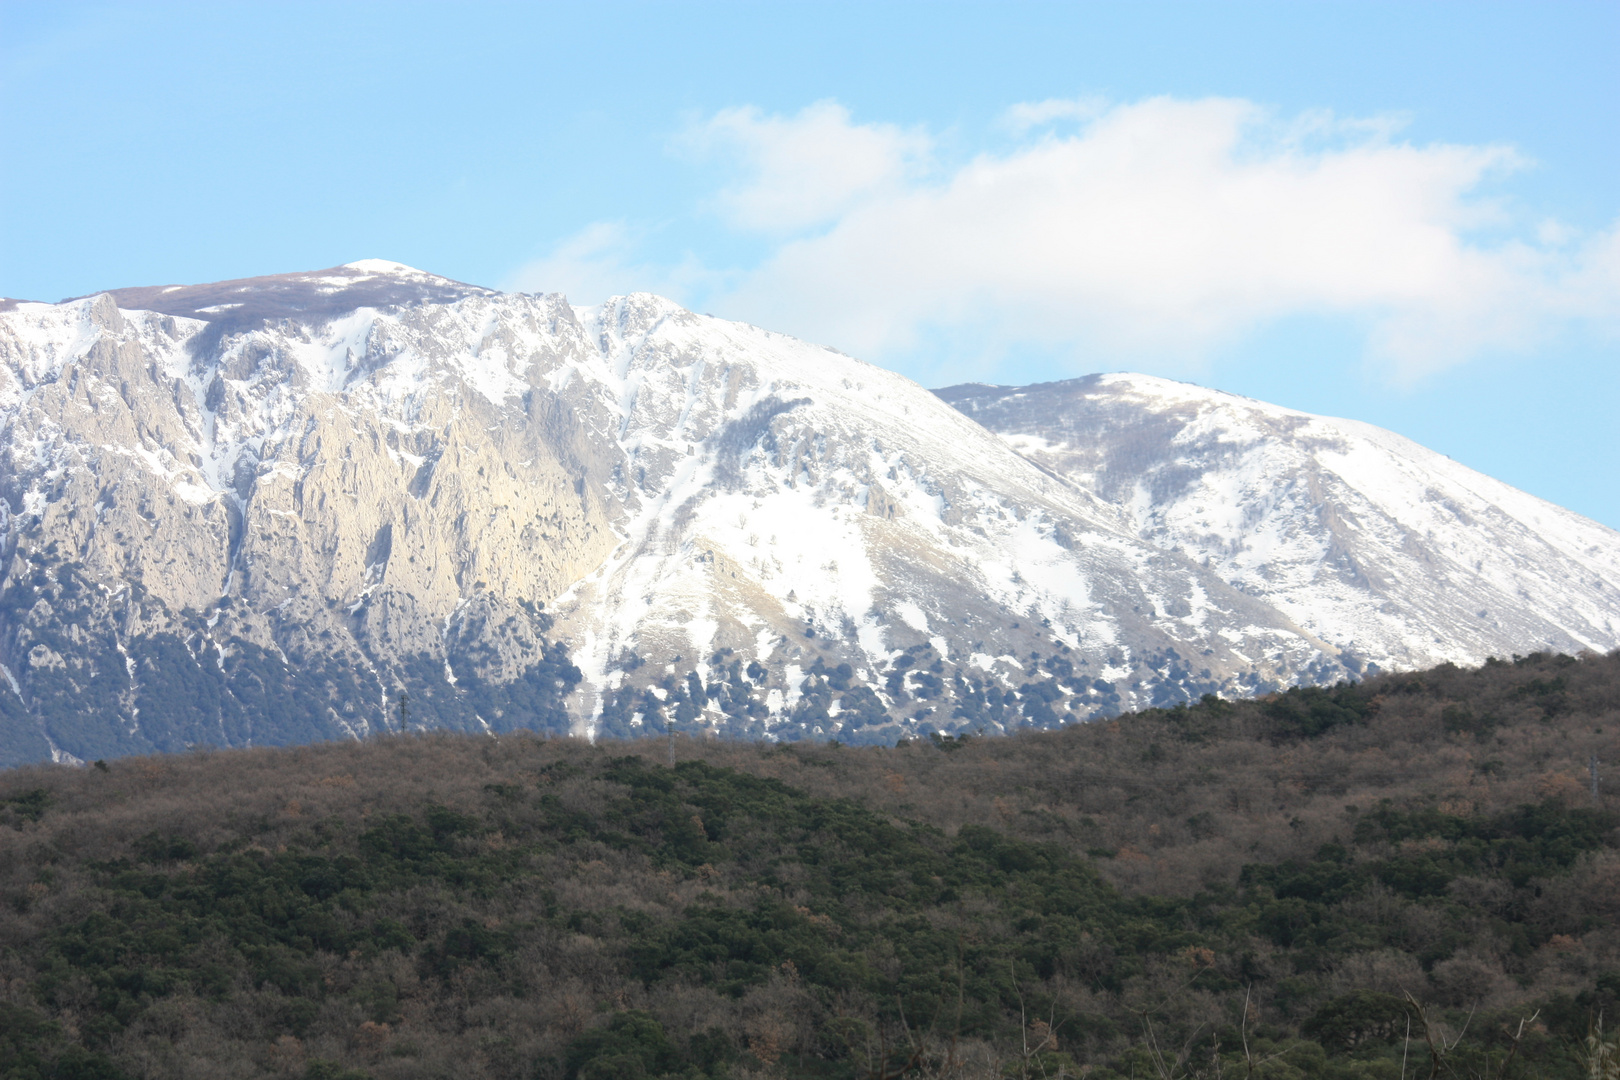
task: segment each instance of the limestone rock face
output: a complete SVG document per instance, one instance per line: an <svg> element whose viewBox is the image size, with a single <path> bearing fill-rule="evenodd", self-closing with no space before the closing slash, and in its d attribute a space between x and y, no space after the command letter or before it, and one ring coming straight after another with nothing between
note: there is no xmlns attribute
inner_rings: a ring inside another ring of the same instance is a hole
<svg viewBox="0 0 1620 1080"><path fill-rule="evenodd" d="M479 334L503 297L388 266L359 265L316 274L188 289L137 290L138 298L201 317L120 309L117 293L56 305L24 305L0 317L0 492L7 531L3 659L37 730L14 714L7 742L70 757L288 738L361 734L398 724L397 694L413 697L404 714L418 722L470 726L492 722L466 701L450 708L455 664L488 688L507 684L542 658L544 617L537 606L599 563L615 541L590 445L567 408L528 382L508 327ZM574 318L560 298L523 298L511 315L515 326ZM164 729L186 696L207 698L213 721L177 734ZM224 331L206 318L222 295L248 297L256 318L231 317ZM258 683L296 689L296 703L259 700L249 691ZM513 720L566 729L560 689L548 715ZM142 655L160 641L180 646L162 661ZM66 674L68 685L45 687L41 671ZM143 676L149 665L177 683ZM388 314L360 302L383 299Z"/></svg>
<svg viewBox="0 0 1620 1080"><path fill-rule="evenodd" d="M1550 507L1536 520L1514 511L1521 560L1537 560L1536 529L1592 581L1560 599L1566 618L1498 586L1485 601L1502 635L1429 599L1453 591L1466 552L1435 546L1421 524L1387 526L1368 503L1340 497L1342 473L1252 454L1241 416L1195 424L1150 402L1118 397L1096 434L1016 421L1013 392L972 387L947 401L894 374L828 350L639 294L580 309L558 296L504 295L388 263L365 262L318 272L206 285L139 288L0 314L0 762L353 737L405 726L626 735L664 727L755 737L884 741L925 732L1056 724L1148 705L1338 679L1368 666L1482 658L1505 635L1614 648L1615 535ZM1197 484L1239 459L1259 462L1253 488L1292 493L1219 503L1230 527L1203 529ZM1520 493L1475 485L1469 502L1437 480L1431 487L1472 521L1497 521ZM1278 411L1267 428L1280 441L1314 438L1313 419ZM1257 543L1281 530L1311 540L1287 558L1256 559ZM1401 451L1410 474L1440 475L1431 460ZM1312 572L1341 590L1309 591Z"/></svg>

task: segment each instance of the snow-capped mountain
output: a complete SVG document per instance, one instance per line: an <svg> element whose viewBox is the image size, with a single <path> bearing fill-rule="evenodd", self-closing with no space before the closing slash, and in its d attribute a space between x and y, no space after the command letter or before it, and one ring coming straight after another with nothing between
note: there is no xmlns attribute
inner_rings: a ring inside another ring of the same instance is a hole
<svg viewBox="0 0 1620 1080"><path fill-rule="evenodd" d="M1423 667L1446 661L1476 665L1488 656L1539 650L1610 650L1620 644L1620 533L1487 477L1398 435L1360 422L1316 416L1182 383L1121 373L1018 388L966 385L936 393L995 432L1022 455L1081 491L1118 507L1136 536L1207 566L1235 588L1266 599L1299 625L1350 655L1390 668Z"/></svg>
<svg viewBox="0 0 1620 1080"><path fill-rule="evenodd" d="M1234 550L1250 576L1134 511L1108 466L1057 455L1058 429L999 435L980 423L1018 392L977 388L942 399L901 377L826 349L638 295L578 309L559 296L502 294L376 260L312 273L213 284L122 290L58 304L10 304L0 315L0 510L5 566L0 592L0 761L87 758L157 749L297 741L419 726L625 734L665 725L766 737L894 738L916 731L1055 723L1216 692L1237 695L1296 680L1333 680L1364 666L1533 648L1553 638L1538 605L1492 601L1503 627L1535 631L1505 647L1464 623L1426 627L1432 610L1390 590L1385 613L1334 594L1355 628L1318 609L1294 562L1256 560L1253 536L1294 534L1272 518L1299 502L1259 501ZM1614 647L1615 533L1537 503L1593 571L1580 622L1555 623L1575 646ZM1443 473L1417 448L1379 432L1413 476ZM1475 513L1529 498L1499 485L1480 488Z"/></svg>
<svg viewBox="0 0 1620 1080"><path fill-rule="evenodd" d="M1032 656L1058 653L1073 682L1053 702L1085 716L1115 706L1223 689L1234 694L1258 682L1343 671L1333 654L1266 605L1227 586L1199 566L1130 537L1111 508L1046 476L992 435L907 379L837 353L756 328L695 315L657 298L638 295L578 314L584 335L597 349L573 348L551 378L556 391L593 430L612 433L617 464L604 487L622 543L597 570L556 599L560 627L592 687L610 701L641 656L667 665L684 656L707 681L717 651L785 673L770 715L796 711L806 670L851 665L845 681L869 688L887 711L949 725L957 695L932 686L1020 686L1035 676ZM891 689L892 664L907 647L936 670L900 678ZM800 717L825 732L843 730L842 705L826 700L827 716Z"/></svg>

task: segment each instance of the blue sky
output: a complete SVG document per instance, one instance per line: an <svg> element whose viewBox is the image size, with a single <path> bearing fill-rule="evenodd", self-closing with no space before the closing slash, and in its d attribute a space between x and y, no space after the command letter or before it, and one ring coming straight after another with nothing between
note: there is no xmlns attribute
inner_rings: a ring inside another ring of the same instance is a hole
<svg viewBox="0 0 1620 1080"><path fill-rule="evenodd" d="M121 285L206 281L386 257L480 285L566 292L578 303L637 288L663 292L691 306L826 342L932 385L971 380L1017 383L1109 370L1146 370L1299 408L1375 422L1615 528L1620 516L1620 3L954 4L39 4L0 0L0 295L51 300Z"/></svg>

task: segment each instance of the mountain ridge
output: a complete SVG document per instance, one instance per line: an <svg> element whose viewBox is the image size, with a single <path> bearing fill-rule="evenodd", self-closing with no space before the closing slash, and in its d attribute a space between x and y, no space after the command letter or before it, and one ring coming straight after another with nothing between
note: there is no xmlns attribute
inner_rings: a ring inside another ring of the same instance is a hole
<svg viewBox="0 0 1620 1080"><path fill-rule="evenodd" d="M836 352L639 293L585 309L556 295L502 294L371 259L328 270L194 286L151 286L0 313L0 495L6 569L0 581L0 745L12 761L353 736L411 726L617 734L676 727L730 736L891 741L921 732L1048 726L1143 706L1347 678L1395 656L1336 635L1280 589L1265 590L1169 528L1145 529L1116 484L1077 480L1082 462L1010 436L905 378ZM1175 420L1138 406L1143 425ZM1163 480L1163 445L1147 464Z"/></svg>

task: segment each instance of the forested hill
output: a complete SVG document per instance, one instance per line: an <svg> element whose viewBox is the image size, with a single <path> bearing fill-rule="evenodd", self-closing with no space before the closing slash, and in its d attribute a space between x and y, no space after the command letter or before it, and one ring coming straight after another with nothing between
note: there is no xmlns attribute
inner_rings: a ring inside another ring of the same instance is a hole
<svg viewBox="0 0 1620 1080"><path fill-rule="evenodd" d="M1592 800L1588 760L1620 761L1620 653L1578 660L1546 654L1229 703L1218 699L1055 731L865 747L678 739L628 743L439 734L287 749L203 753L0 772L0 1077L521 1078L525 1080L1053 1080L1057 1077L1587 1077L1595 1018L1620 1016L1620 779Z"/></svg>

